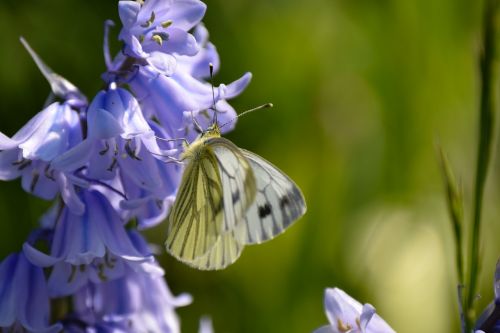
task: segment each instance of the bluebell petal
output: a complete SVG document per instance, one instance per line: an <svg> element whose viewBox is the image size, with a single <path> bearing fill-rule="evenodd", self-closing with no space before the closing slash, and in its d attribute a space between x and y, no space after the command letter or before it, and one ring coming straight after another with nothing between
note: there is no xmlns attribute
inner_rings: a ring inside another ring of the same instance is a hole
<svg viewBox="0 0 500 333"><path fill-rule="evenodd" d="M50 316L50 308L46 282L42 269L31 264L27 260L23 255L20 254L18 266L16 270L16 284L18 284L17 293L17 304L18 320L23 326L29 330L36 331L47 330ZM57 326L49 329L49 331L57 331Z"/></svg>
<svg viewBox="0 0 500 333"><path fill-rule="evenodd" d="M75 186L75 182L74 178L70 180L64 173L57 173L56 178L58 183L61 196L65 204L72 213L79 216L84 214L85 208L84 204L76 192ZM80 183L78 185L83 188L89 185Z"/></svg>
<svg viewBox="0 0 500 333"><path fill-rule="evenodd" d="M366 331L366 329L371 320L374 316L376 312L374 307L372 305L368 304L364 304L362 310L362 312L360 318L360 324L362 332Z"/></svg>
<svg viewBox="0 0 500 333"><path fill-rule="evenodd" d="M175 28L168 28L168 34L169 36L168 41L164 42L158 49L166 53L175 53L180 55L184 55L191 56L195 55L199 52L200 48L193 35L183 30ZM152 49L154 50L157 48L156 46Z"/></svg>
<svg viewBox="0 0 500 333"><path fill-rule="evenodd" d="M171 26L188 31L198 24L202 19L205 14L206 10L206 6L203 2L196 0L179 0L175 1L168 12L168 19L172 20L173 24Z"/></svg>
<svg viewBox="0 0 500 333"><path fill-rule="evenodd" d="M325 292L325 308L327 316L329 320L332 325L336 325L339 318L343 322L350 325L354 328L356 325L356 321L361 314L362 310L362 305L357 301L348 295L343 291L337 288L332 289L328 288Z"/></svg>
<svg viewBox="0 0 500 333"><path fill-rule="evenodd" d="M11 139L2 133L0 131L0 150L4 150L16 148L18 144L17 141Z"/></svg>
<svg viewBox="0 0 500 333"><path fill-rule="evenodd" d="M89 264L95 257L103 257L106 252L105 244L102 241L98 225L108 221L101 219L92 219L92 212L99 210L99 206L92 206L92 202L86 201L88 209L86 209L85 214L80 217L65 209L62 213L57 225L55 232L51 250L51 255L74 265L84 265Z"/></svg>
<svg viewBox="0 0 500 333"><path fill-rule="evenodd" d="M137 19L141 6L138 2L134 1L119 1L118 5L119 15L120 19L125 29L129 29L136 23Z"/></svg>
<svg viewBox="0 0 500 333"><path fill-rule="evenodd" d="M173 74L175 71L177 63L175 58L171 55L161 52L153 51L147 59L148 64L154 68L158 73L169 76Z"/></svg>
<svg viewBox="0 0 500 333"><path fill-rule="evenodd" d="M188 65L183 68L188 68L192 76L198 79L206 79L210 78L210 69L209 64L212 64L214 69L214 73L216 73L220 66L220 59L216 47L212 43L208 43L205 49L201 50L198 54L189 58L196 58Z"/></svg>
<svg viewBox="0 0 500 333"><path fill-rule="evenodd" d="M237 96L242 93L245 88L246 90L246 88L250 82L252 77L252 73L245 73L241 78L229 84L225 87L224 92L222 96L223 99L231 99Z"/></svg>
<svg viewBox="0 0 500 333"><path fill-rule="evenodd" d="M0 154L0 180L12 180L20 177L23 171L22 168L24 167L20 164L17 163L22 159L20 150L16 149L11 150L1 151Z"/></svg>
<svg viewBox="0 0 500 333"><path fill-rule="evenodd" d="M60 259L48 255L38 250L28 243L24 243L23 246L23 250L24 254L29 261L33 264L40 267L49 267L53 266L60 261Z"/></svg>
<svg viewBox="0 0 500 333"><path fill-rule="evenodd" d="M53 200L56 196L59 190L58 186L54 179L48 178L45 171L47 166L44 162L33 162L30 167L24 169L22 176L22 187L26 192L31 193L43 199L48 200Z"/></svg>
<svg viewBox="0 0 500 333"><path fill-rule="evenodd" d="M15 306L17 297L15 287L14 288L15 281L14 276L18 260L18 254L11 254L3 260L0 266L0 327L9 327L15 322L16 318L16 306Z"/></svg>
<svg viewBox="0 0 500 333"><path fill-rule="evenodd" d="M73 294L83 287L88 281L88 267L84 266L74 266L64 262L60 262L54 266L48 281L48 290L51 297L55 298L62 297Z"/></svg>
<svg viewBox="0 0 500 333"><path fill-rule="evenodd" d="M144 51L142 44L137 38L137 37L131 34L127 33L124 33L120 35L120 39L125 43L125 46L123 51L125 55L137 58L144 58L144 59L148 57L148 53Z"/></svg>
<svg viewBox="0 0 500 333"><path fill-rule="evenodd" d="M330 325L326 325L322 327L313 331L313 333L340 333Z"/></svg>
<svg viewBox="0 0 500 333"><path fill-rule="evenodd" d="M123 129L121 127L119 123L107 110L98 108L96 109L89 109L88 114L88 139L106 139L118 136L123 133Z"/></svg>
<svg viewBox="0 0 500 333"><path fill-rule="evenodd" d="M63 154L54 159L51 163L52 168L63 171L73 171L85 165L93 152L93 148L94 142L90 140L84 140L79 144L67 151Z"/></svg>
<svg viewBox="0 0 500 333"><path fill-rule="evenodd" d="M71 109L69 105L54 103L43 111L46 115L43 123L33 132L31 136L19 144L19 148L23 150L23 156L27 159L40 159L44 161L50 161L71 147L69 145L70 137L74 132L81 133L79 122L79 118L76 112Z"/></svg>
<svg viewBox="0 0 500 333"><path fill-rule="evenodd" d="M29 139L41 126L45 126L50 125L50 119L52 116L55 109L56 111L60 103L54 103L49 106L35 115L35 116L14 135L11 140L2 141L4 142L0 141L0 150L4 150L11 149L15 147L21 143Z"/></svg>

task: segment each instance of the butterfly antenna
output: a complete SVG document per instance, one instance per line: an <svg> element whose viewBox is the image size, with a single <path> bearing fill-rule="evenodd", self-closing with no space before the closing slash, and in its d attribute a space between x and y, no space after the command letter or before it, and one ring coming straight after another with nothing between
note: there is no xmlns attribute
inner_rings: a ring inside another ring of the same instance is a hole
<svg viewBox="0 0 500 333"><path fill-rule="evenodd" d="M262 105L255 108L244 111L229 121L220 126L221 129L225 126L233 122L238 118L249 113L259 110L273 107L273 105L272 103L268 103L263 105Z"/></svg>
<svg viewBox="0 0 500 333"><path fill-rule="evenodd" d="M195 117L193 112L191 109L190 113L191 113L192 120L197 132L199 133L203 133L203 130L201 126Z"/></svg>
<svg viewBox="0 0 500 333"><path fill-rule="evenodd" d="M213 124L217 125L217 112L215 98L214 86L213 79L213 75L214 67L212 63L209 63L209 67L211 86L212 90L213 104L213 109L214 113L213 120Z"/></svg>

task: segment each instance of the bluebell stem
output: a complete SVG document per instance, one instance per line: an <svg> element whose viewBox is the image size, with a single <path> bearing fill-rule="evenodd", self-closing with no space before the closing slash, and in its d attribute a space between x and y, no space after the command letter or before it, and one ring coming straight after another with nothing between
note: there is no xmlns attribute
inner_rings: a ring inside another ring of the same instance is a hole
<svg viewBox="0 0 500 333"><path fill-rule="evenodd" d="M107 71L102 76L107 86L89 102L76 86L50 69L22 38L23 43L51 87L50 103L11 138L0 132L0 180L21 178L24 190L47 200L54 200L54 204L40 220L40 227L33 232L23 246L23 250L6 258L0 265L0 328L15 331L48 332L180 332L180 325L174 309L191 303L190 295L173 296L163 277L164 273L157 263L146 241L137 231L155 226L164 219L175 197L182 170L178 163L180 137L190 141L197 135L195 122L207 127L217 110L220 122L232 120L237 114L227 101L241 93L249 83L252 74L247 73L233 83L213 88L207 80L210 76L209 63L217 72L220 62L215 46L208 41L208 32L201 22L207 6L198 0L148 0L144 1L119 1L118 8L123 27L118 36L124 44L122 49L113 59L108 48L108 35L112 22L106 21L104 46ZM58 297L72 302L72 312L60 313L51 320L50 302ZM201 332L212 332L211 325L202 320Z"/></svg>

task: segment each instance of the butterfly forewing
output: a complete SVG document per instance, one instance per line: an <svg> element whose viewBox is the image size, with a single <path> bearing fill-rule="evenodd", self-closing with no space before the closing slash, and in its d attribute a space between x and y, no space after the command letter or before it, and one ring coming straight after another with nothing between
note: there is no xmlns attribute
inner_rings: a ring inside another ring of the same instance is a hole
<svg viewBox="0 0 500 333"><path fill-rule="evenodd" d="M293 222L302 216L306 210L305 200L298 186L286 175L272 164L261 157L246 150L239 149L249 162L255 176L257 189L257 193L254 201L247 211L245 218L246 228L238 228L237 238L240 243L247 244L260 243L270 239L281 233Z"/></svg>
<svg viewBox="0 0 500 333"><path fill-rule="evenodd" d="M167 218L169 226L169 231L165 244L168 251L175 257L183 262L190 263L208 253L218 240L223 219L223 207L222 188L217 159L210 149L201 148L199 158L193 158L187 165L182 178L176 200Z"/></svg>
<svg viewBox="0 0 500 333"><path fill-rule="evenodd" d="M241 223L248 209L255 200L256 192L256 182L255 177L249 162L240 149L229 140L220 137L207 140L207 142L212 148L217 160L222 184L224 215L222 230L226 232L234 229L238 223Z"/></svg>

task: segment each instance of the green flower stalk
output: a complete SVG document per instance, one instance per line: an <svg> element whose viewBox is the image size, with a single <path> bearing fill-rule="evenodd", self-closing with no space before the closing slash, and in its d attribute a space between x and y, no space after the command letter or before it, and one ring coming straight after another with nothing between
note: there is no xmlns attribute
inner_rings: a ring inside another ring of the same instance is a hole
<svg viewBox="0 0 500 333"><path fill-rule="evenodd" d="M468 327L470 330L474 314L474 301L476 293L480 262L479 253L479 245L481 225L481 213L485 182L487 175L491 154L491 146L493 135L494 118L497 104L498 84L498 67L496 59L498 43L498 39L500 12L500 0L487 0L485 4L485 12L483 38L483 48L480 63L482 88L481 89L480 119L479 140L475 183L473 216L469 258L469 266L468 291L465 306Z"/></svg>

